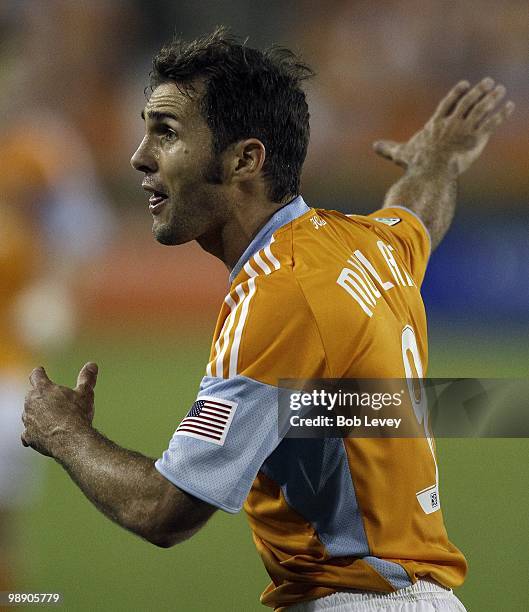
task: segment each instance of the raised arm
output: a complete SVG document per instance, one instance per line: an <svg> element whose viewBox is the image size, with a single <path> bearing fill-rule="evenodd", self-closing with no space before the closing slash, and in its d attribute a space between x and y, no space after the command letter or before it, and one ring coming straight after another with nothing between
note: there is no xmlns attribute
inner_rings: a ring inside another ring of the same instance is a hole
<svg viewBox="0 0 529 612"><path fill-rule="evenodd" d="M458 178L481 154L493 132L513 111L514 103L510 100L498 109L498 105L506 93L504 86L496 83L490 78L486 78L473 87L466 81L459 82L440 103L432 117L409 141L401 143L385 140L374 142L374 149L380 155L406 169L406 174L387 191L383 207L402 205L414 211L422 220L430 233L433 250L438 246L449 228L455 211Z"/></svg>

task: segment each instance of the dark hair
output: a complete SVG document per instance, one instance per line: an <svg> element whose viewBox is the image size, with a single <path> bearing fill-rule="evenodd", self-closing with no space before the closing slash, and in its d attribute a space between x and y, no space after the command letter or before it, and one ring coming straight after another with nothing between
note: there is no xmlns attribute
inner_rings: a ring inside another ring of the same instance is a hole
<svg viewBox="0 0 529 612"><path fill-rule="evenodd" d="M266 149L266 155L263 172L267 185L267 195L275 203L298 194L301 170L306 155L309 138L309 114L305 94L300 86L302 81L313 76L314 72L288 49L274 46L263 52L246 46L221 25L210 34L187 43L177 38L163 47L154 58L150 81L151 92L158 84L170 81L185 89L192 88L194 79L204 78L206 88L200 103L201 113L212 131L214 152L216 156L229 145L246 138L255 137L262 141Z"/></svg>

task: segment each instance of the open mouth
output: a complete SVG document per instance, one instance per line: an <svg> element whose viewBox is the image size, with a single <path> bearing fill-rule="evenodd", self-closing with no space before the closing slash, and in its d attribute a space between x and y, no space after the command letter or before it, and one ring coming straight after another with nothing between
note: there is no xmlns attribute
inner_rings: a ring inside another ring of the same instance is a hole
<svg viewBox="0 0 529 612"><path fill-rule="evenodd" d="M157 205L166 200L168 196L165 194L160 192L154 191L156 192L153 192L149 199L149 206L152 207Z"/></svg>
<svg viewBox="0 0 529 612"><path fill-rule="evenodd" d="M149 209L152 214L158 214L164 206L168 196L163 192L156 190L150 186L144 184L144 190L151 194L148 201L149 205Z"/></svg>

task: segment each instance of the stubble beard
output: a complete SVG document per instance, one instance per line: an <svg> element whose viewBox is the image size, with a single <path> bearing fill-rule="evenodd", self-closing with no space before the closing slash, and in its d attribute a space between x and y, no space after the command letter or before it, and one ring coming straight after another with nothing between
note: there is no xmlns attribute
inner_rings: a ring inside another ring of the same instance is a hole
<svg viewBox="0 0 529 612"><path fill-rule="evenodd" d="M164 245L169 246L184 244L193 240L196 236L201 220L191 216L187 211L197 207L192 200L190 201L183 198L184 200L189 202L188 206L180 207L176 206L172 201L168 202L170 209L164 212L168 212L168 219L163 221L158 218L154 220L152 230L154 236L157 242Z"/></svg>
<svg viewBox="0 0 529 612"><path fill-rule="evenodd" d="M222 204L219 197L211 187L217 185L222 185L222 169L219 157L212 157L198 181L188 186L184 193L179 193L179 201L189 203L183 206L177 207L173 200L169 202L169 218L166 222L154 221L152 231L156 241L163 245L172 246L186 243L198 238L206 231L210 230L211 223Z"/></svg>
<svg viewBox="0 0 529 612"><path fill-rule="evenodd" d="M187 242L186 240L180 242L178 239L177 233L171 224L167 223L162 224L158 225L154 222L152 230L154 236L157 242L163 245L170 246L181 244Z"/></svg>

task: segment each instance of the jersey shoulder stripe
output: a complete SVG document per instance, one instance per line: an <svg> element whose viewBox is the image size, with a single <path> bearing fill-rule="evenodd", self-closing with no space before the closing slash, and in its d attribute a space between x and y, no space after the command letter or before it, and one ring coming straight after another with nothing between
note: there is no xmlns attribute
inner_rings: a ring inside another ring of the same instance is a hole
<svg viewBox="0 0 529 612"><path fill-rule="evenodd" d="M206 371L208 376L215 376L221 378L233 378L237 373L237 367L240 345L248 315L250 304L255 294L257 278L261 276L267 276L280 269L281 265L279 260L271 250L276 237L272 236L270 242L254 255L246 262L225 299L221 316L224 311L225 317L222 327L215 341Z"/></svg>

